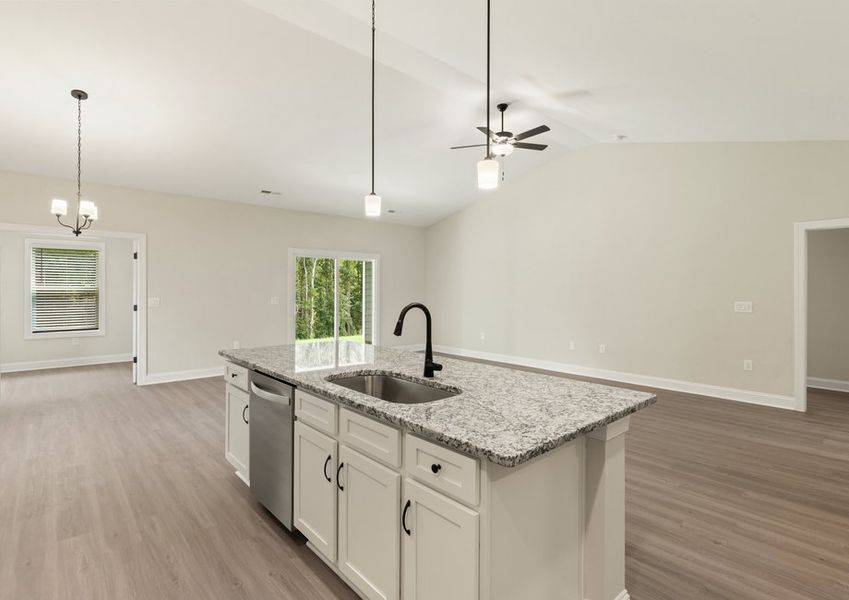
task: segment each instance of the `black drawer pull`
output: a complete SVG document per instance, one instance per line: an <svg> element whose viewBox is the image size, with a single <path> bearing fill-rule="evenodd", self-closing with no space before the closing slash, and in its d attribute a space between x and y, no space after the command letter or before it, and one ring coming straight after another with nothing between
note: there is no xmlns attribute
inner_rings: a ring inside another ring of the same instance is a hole
<svg viewBox="0 0 849 600"><path fill-rule="evenodd" d="M249 406L250 405L245 405L244 409L243 407L242 417L245 424L249 424L249 422L246 416L246 411L248 410Z"/></svg>
<svg viewBox="0 0 849 600"><path fill-rule="evenodd" d="M433 474L437 474L442 468L441 464L436 463L431 465L431 470Z"/></svg>
<svg viewBox="0 0 849 600"><path fill-rule="evenodd" d="M328 456L324 464L324 469L323 467L324 475L324 476L328 482L332 481L330 477L327 473L327 467L332 457L332 455L328 455Z"/></svg>
<svg viewBox="0 0 849 600"><path fill-rule="evenodd" d="M407 528L406 523L406 516L409 509L411 505L411 501L408 499L402 513L401 522L402 528L409 537L411 534L411 530Z"/></svg>
<svg viewBox="0 0 849 600"><path fill-rule="evenodd" d="M337 470L336 476L337 480L337 486L340 491L344 491L344 486L341 485L340 480L340 472L341 470L344 466L344 462L341 462L338 467Z"/></svg>

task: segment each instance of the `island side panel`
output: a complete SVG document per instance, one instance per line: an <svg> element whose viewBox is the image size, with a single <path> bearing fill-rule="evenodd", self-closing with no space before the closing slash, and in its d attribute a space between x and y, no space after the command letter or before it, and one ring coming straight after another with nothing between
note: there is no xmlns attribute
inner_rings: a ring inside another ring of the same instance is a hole
<svg viewBox="0 0 849 600"><path fill-rule="evenodd" d="M592 432L586 438L585 527L584 556L585 600L628 600L629 596L625 588L625 436L630 422L628 417Z"/></svg>
<svg viewBox="0 0 849 600"><path fill-rule="evenodd" d="M481 600L583 600L582 591L584 471L584 438L579 439L516 467L509 468L482 461L481 543Z"/></svg>

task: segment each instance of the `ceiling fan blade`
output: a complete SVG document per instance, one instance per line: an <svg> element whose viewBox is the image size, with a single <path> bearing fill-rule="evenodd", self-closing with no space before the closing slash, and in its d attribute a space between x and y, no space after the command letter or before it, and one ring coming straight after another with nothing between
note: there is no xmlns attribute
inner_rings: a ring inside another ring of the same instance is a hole
<svg viewBox="0 0 849 600"><path fill-rule="evenodd" d="M452 147L449 149L458 149L471 148L484 147L487 145L485 144L476 144L474 145L467 145Z"/></svg>
<svg viewBox="0 0 849 600"><path fill-rule="evenodd" d="M516 135L513 139L517 141L538 135L545 132L550 131L549 127L545 125L540 126L535 128Z"/></svg>
<svg viewBox="0 0 849 600"><path fill-rule="evenodd" d="M478 130L485 134L489 136L491 140L496 141L497 139L496 133L490 130L485 127L477 127Z"/></svg>
<svg viewBox="0 0 849 600"><path fill-rule="evenodd" d="M527 143L521 142L517 142L512 145L516 148L534 150L540 151L545 150L548 146L543 144Z"/></svg>

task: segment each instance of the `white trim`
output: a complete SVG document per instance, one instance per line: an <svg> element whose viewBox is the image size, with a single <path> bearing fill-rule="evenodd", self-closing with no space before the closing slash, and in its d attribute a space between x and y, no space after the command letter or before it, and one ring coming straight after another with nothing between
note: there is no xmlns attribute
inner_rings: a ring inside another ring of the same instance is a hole
<svg viewBox="0 0 849 600"><path fill-rule="evenodd" d="M630 600L630 596L627 590L623 590L614 600Z"/></svg>
<svg viewBox="0 0 849 600"><path fill-rule="evenodd" d="M818 230L828 230L849 228L849 218L839 218L835 219L801 222L794 224L794 406L796 410L803 412L807 410L807 327L808 281L808 232Z"/></svg>
<svg viewBox="0 0 849 600"><path fill-rule="evenodd" d="M807 379L807 387L822 390L841 392L849 393L849 381L837 380L825 378L809 377Z"/></svg>
<svg viewBox="0 0 849 600"><path fill-rule="evenodd" d="M24 243L24 280L23 284L24 300L24 340L34 340L60 338L101 337L106 335L106 274L107 270L106 259L107 243L92 241L55 239L47 238L25 238ZM51 248L58 249L73 248L87 250L96 250L98 254L98 329L81 331L60 331L37 333L32 332L32 252L34 248Z"/></svg>
<svg viewBox="0 0 849 600"><path fill-rule="evenodd" d="M225 366L218 367L172 372L148 374L142 385L148 385L166 383L216 377L223 377L225 372Z"/></svg>
<svg viewBox="0 0 849 600"><path fill-rule="evenodd" d="M541 369L567 374L589 377L623 383L711 397L785 409L794 409L794 397L692 382L583 366L523 357L512 356L445 346L433 346L436 352L463 357L467 357Z"/></svg>
<svg viewBox="0 0 849 600"><path fill-rule="evenodd" d="M73 367L125 362L129 362L133 359L131 352L126 354L102 355L98 356L78 357L22 362L0 364L0 372L5 373L29 371L47 369Z"/></svg>

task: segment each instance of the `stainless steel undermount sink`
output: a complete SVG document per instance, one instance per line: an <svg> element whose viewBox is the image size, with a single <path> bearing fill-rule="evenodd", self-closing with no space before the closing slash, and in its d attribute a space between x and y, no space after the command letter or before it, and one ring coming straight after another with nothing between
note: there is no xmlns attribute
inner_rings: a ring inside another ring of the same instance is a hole
<svg viewBox="0 0 849 600"><path fill-rule="evenodd" d="M461 393L457 388L438 387L404 379L388 374L357 374L353 375L334 376L328 377L327 381L392 403L409 404L414 404L430 402L455 396Z"/></svg>

